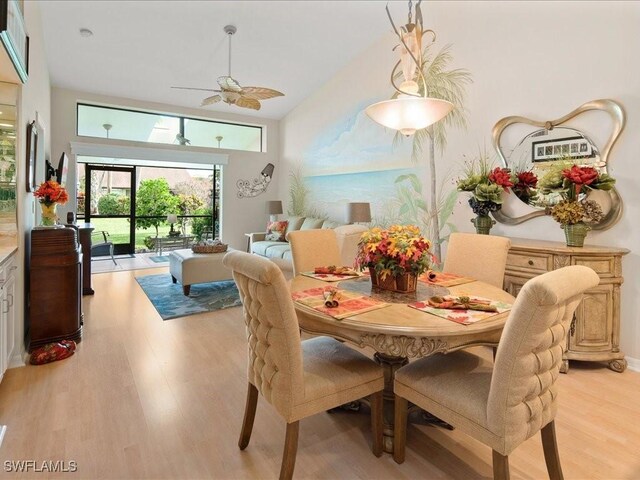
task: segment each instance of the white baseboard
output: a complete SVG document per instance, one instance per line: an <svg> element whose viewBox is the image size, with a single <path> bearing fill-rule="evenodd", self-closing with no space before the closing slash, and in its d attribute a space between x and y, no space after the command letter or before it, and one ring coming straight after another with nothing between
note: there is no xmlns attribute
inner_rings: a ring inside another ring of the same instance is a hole
<svg viewBox="0 0 640 480"><path fill-rule="evenodd" d="M638 359L630 357L625 357L627 361L628 365L628 369L633 371L640 372L640 359Z"/></svg>
<svg viewBox="0 0 640 480"><path fill-rule="evenodd" d="M10 359L9 363L8 368L25 367L28 363L28 356L27 352L23 349L19 349L19 352L14 352Z"/></svg>

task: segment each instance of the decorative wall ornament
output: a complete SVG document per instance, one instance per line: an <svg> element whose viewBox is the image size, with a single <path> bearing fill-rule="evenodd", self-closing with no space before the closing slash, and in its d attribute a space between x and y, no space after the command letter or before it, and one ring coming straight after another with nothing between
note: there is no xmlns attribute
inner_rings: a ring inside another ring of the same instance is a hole
<svg viewBox="0 0 640 480"><path fill-rule="evenodd" d="M239 179L236 184L238 189L237 196L239 198L254 197L263 193L267 190L268 186L271 181L275 166L269 162L262 171L259 178L254 178L252 181Z"/></svg>

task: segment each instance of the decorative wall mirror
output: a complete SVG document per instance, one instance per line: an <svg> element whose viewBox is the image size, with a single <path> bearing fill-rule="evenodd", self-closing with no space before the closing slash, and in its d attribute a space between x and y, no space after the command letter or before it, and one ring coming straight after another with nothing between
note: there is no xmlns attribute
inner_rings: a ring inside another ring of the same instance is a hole
<svg viewBox="0 0 640 480"><path fill-rule="evenodd" d="M530 170L534 172L538 178L542 177L548 169L560 162L571 162L581 165L591 166L603 173L607 173L609 154L625 125L625 114L621 106L613 100L602 99L588 102L566 115L555 120L539 121L519 116L506 117L498 121L492 131L493 144L503 165L515 172ZM549 208L560 200L552 194L546 195L534 189L531 196L517 196L512 193L506 196L502 209L493 213L496 220L506 224L518 224L530 219L548 214ZM622 210L622 200L614 187L611 191L592 190L588 197L599 203L605 214L602 220L591 227L594 229L607 229L614 225L620 217ZM601 115L608 117L609 121L602 121ZM599 117L588 118L593 114L599 114Z"/></svg>

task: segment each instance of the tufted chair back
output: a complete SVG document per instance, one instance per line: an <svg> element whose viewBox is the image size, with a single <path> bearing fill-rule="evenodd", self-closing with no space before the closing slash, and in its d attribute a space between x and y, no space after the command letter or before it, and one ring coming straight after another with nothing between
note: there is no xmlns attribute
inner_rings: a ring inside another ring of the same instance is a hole
<svg viewBox="0 0 640 480"><path fill-rule="evenodd" d="M507 257L511 242L508 238L494 235L484 235L456 232L450 235L443 267L443 271L476 279L501 288L503 287L504 275Z"/></svg>
<svg viewBox="0 0 640 480"><path fill-rule="evenodd" d="M302 272L311 271L316 267L333 265L342 266L342 260L338 244L336 233L333 229L312 229L288 232L287 239L291 245L291 251L293 262L293 272L295 276Z"/></svg>
<svg viewBox="0 0 640 480"><path fill-rule="evenodd" d="M558 376L567 334L575 310L582 297L583 292L598 285L599 277L592 269L582 266L569 266L536 277L527 282L518 295L500 340L496 355L487 406L488 427L503 439L500 454L507 455L523 441L535 434L555 418L557 389L555 383Z"/></svg>
<svg viewBox="0 0 640 480"><path fill-rule="evenodd" d="M231 270L242 300L248 339L248 378L250 383L255 386L267 401L272 404L281 415L288 418L293 406L301 402L304 397L303 365L299 327L289 289L279 268L266 258L237 251L231 251L224 256L223 264Z"/></svg>

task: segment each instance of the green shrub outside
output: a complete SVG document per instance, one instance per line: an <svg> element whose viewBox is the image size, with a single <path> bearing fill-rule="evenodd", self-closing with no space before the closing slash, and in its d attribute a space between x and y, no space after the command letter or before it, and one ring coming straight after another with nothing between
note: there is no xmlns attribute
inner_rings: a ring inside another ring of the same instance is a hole
<svg viewBox="0 0 640 480"><path fill-rule="evenodd" d="M98 213L101 215L125 215L129 213L130 209L130 198L125 195L119 195L115 193L111 193L101 196L98 202Z"/></svg>
<svg viewBox="0 0 640 480"><path fill-rule="evenodd" d="M196 218L192 219L191 231L198 241L201 240L203 234L206 229L212 230L213 223L212 214L212 208L200 208L195 211L193 215L207 215L207 218Z"/></svg>

